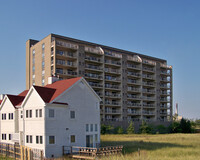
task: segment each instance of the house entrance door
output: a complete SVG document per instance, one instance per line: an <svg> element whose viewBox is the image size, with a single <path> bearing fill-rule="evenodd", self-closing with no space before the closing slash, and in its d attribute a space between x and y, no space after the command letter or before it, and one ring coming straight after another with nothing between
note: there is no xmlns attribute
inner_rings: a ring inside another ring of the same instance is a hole
<svg viewBox="0 0 200 160"><path fill-rule="evenodd" d="M93 147L93 135L86 135L86 147Z"/></svg>

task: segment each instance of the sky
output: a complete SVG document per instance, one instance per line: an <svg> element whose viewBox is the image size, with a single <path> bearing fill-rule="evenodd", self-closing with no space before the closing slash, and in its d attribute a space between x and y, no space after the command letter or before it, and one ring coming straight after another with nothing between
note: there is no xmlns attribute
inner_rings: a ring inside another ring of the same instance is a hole
<svg viewBox="0 0 200 160"><path fill-rule="evenodd" d="M127 50L167 60L168 64L173 66L173 107L178 102L179 110L179 115L191 119L200 118L200 18L200 0L56 0L19 0L7 0L5 1L1 0L0 5L0 94L17 94L25 89L25 66L25 44L28 39L33 39L40 40L51 33L88 41Z"/></svg>

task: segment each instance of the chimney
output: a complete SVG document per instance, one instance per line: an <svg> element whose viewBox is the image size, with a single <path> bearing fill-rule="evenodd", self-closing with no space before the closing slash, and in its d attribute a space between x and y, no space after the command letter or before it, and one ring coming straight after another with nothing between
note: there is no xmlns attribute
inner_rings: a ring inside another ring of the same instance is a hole
<svg viewBox="0 0 200 160"><path fill-rule="evenodd" d="M50 77L48 77L48 84L51 84L59 80L59 76L53 76L53 75Z"/></svg>
<svg viewBox="0 0 200 160"><path fill-rule="evenodd" d="M3 99L5 95L4 94L0 94L0 100L4 100Z"/></svg>

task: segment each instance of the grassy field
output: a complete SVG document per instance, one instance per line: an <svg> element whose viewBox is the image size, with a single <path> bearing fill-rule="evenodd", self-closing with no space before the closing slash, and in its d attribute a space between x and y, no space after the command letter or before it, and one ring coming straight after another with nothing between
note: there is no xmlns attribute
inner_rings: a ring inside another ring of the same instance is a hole
<svg viewBox="0 0 200 160"><path fill-rule="evenodd" d="M124 155L120 157L114 157L104 158L105 160L107 159L112 160L110 159L119 160L200 160L200 134L173 134L143 135L137 134L133 135L129 135L125 134L127 135L102 135L101 137L101 141L103 146L121 145L125 146L123 151Z"/></svg>

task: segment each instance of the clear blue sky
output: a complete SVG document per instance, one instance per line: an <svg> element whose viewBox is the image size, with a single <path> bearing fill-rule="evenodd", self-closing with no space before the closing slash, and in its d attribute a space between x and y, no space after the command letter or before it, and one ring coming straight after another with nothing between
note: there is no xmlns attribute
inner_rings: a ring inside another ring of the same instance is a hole
<svg viewBox="0 0 200 160"><path fill-rule="evenodd" d="M174 106L177 101L179 105L179 113L187 118L200 118L200 8L200 0L56 0L36 0L32 1L22 0L7 0L0 2L0 93L5 93L16 94L25 89L25 42L29 39L35 39L39 40L51 33L53 33L102 44L153 56L167 60L169 64L173 66L174 100Z"/></svg>

